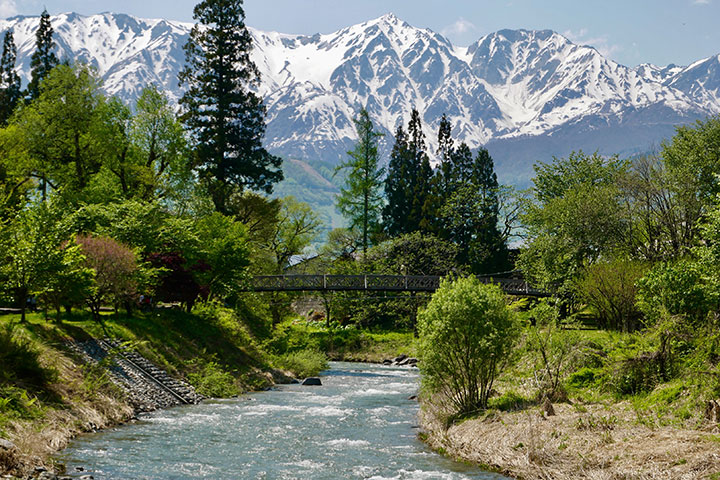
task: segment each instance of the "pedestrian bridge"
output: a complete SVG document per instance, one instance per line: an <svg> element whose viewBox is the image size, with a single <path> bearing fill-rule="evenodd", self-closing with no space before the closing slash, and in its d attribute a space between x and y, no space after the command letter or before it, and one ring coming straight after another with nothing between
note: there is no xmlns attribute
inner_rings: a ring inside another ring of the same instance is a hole
<svg viewBox="0 0 720 480"><path fill-rule="evenodd" d="M438 289L442 278L441 276L380 275L367 274L357 275L324 275L280 275L258 276L253 277L246 291L267 292L298 291L315 291L322 292L345 291L391 292L433 292ZM499 285L506 294L519 296L540 297L549 296L546 292L530 287L524 279L495 277L489 275L477 276L482 283Z"/></svg>

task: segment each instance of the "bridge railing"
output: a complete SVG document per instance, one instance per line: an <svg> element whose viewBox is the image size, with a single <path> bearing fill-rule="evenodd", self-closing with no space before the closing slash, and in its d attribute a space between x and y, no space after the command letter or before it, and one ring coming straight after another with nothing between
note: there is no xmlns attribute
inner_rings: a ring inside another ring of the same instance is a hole
<svg viewBox="0 0 720 480"><path fill-rule="evenodd" d="M388 291L433 292L439 287L442 277L438 276L382 275L366 274L364 275L283 275L255 276L252 280L249 290L260 292L277 291ZM477 276L481 282L498 284L507 293L513 295L546 296L545 292L531 288L523 279L509 278L494 278L490 276Z"/></svg>

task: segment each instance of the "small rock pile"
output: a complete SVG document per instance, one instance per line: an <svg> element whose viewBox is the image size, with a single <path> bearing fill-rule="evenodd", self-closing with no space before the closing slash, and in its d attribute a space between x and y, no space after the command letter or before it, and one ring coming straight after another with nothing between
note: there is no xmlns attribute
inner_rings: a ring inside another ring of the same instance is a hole
<svg viewBox="0 0 720 480"><path fill-rule="evenodd" d="M387 359L383 361L383 365L394 366L400 366L417 367L418 359L402 354L392 359Z"/></svg>

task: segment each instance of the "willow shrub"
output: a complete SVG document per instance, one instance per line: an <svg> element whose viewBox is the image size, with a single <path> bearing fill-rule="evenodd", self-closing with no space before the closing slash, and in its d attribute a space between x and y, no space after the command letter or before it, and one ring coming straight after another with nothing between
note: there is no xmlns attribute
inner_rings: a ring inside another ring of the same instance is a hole
<svg viewBox="0 0 720 480"><path fill-rule="evenodd" d="M499 372L499 367L510 352L519 334L518 322L514 313L507 307L505 295L498 286L481 284L474 276L452 280L444 280L428 305L418 316L419 325L420 351L423 389L432 394L442 394L448 399L449 405L457 415L467 414L477 410L486 408L494 380Z"/></svg>

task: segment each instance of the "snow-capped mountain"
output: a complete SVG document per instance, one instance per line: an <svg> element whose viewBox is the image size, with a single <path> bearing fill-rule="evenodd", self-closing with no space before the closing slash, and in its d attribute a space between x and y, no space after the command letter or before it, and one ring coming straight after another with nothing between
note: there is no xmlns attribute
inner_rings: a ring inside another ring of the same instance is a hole
<svg viewBox="0 0 720 480"><path fill-rule="evenodd" d="M431 30L415 28L391 14L329 34L307 36L250 30L255 40L253 58L263 76L259 90L268 109L267 145L272 152L319 167L335 165L356 139L352 120L362 106L367 108L377 128L385 134L384 151L388 151L396 125L406 124L412 107L423 114L425 131L432 152L440 117L447 114L453 126L453 135L473 147L486 145L495 159L501 178L522 183L530 176L532 162L549 160L551 155L564 155L575 149L626 154L646 151L673 134L674 126L720 113L720 55L696 62L688 67L643 65L631 69L606 58L592 47L576 45L554 31L503 30L484 37L468 47L458 47ZM175 100L182 94L176 78L185 58L182 49L192 25L180 22L141 19L126 15L106 13L90 16L63 14L52 18L59 56L96 65L107 92L132 102L143 86L153 82L164 87ZM29 59L34 47L38 17L17 17L0 22L0 32L13 27L21 61L19 68L24 79L29 78Z"/></svg>

